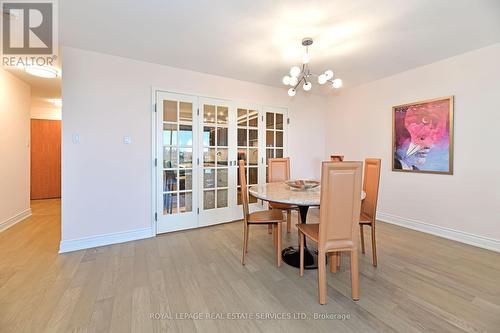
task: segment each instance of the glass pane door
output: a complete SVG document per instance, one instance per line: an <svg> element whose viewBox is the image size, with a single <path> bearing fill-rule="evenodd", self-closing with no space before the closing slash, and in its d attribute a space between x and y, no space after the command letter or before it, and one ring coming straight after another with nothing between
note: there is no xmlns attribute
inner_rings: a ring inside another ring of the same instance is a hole
<svg viewBox="0 0 500 333"><path fill-rule="evenodd" d="M206 225L230 221L231 210L234 205L234 195L231 189L235 187L234 182L231 181L235 171L233 163L235 159L234 110L227 101L204 98L200 100L200 127L202 130L200 142L202 143L201 150L202 161L200 161L201 166L200 195L200 225Z"/></svg>
<svg viewBox="0 0 500 333"><path fill-rule="evenodd" d="M197 125L196 121L197 99L191 96L158 92L157 97L157 129L158 133L156 145L158 150L157 157L157 188L160 193L157 205L157 233L191 228L197 226L196 215L197 203L193 194L196 190L196 166L193 162L197 154L193 149L197 144L196 135Z"/></svg>
<svg viewBox="0 0 500 333"><path fill-rule="evenodd" d="M259 128L259 120L261 117L259 110L255 107L250 106L246 107L241 106L237 108L237 160L245 160L247 166L246 169L246 174L248 187L259 183L259 175L261 171L259 167L262 163L262 159L260 145L261 139L261 131ZM236 175L237 183L237 203L241 211L241 188L238 175ZM258 201L256 198L250 195L249 198L250 208L255 208Z"/></svg>
<svg viewBox="0 0 500 333"><path fill-rule="evenodd" d="M230 101L157 91L156 95L155 142L155 157L157 233L173 231L227 222L242 219L241 190L239 182L237 160L244 159L247 165L246 170L247 182L249 186L266 182L267 158L287 156L287 128L286 124L287 110L282 108L261 107L248 104L234 104ZM250 207L252 211L265 208L260 201L250 196Z"/></svg>
<svg viewBox="0 0 500 333"><path fill-rule="evenodd" d="M267 162L269 158L275 158L288 157L287 144L287 109L282 108L264 107L265 131L265 150L266 154L265 163L266 182L268 177L268 164ZM293 168L293 161L291 161L291 172ZM293 177L293 172L291 176Z"/></svg>

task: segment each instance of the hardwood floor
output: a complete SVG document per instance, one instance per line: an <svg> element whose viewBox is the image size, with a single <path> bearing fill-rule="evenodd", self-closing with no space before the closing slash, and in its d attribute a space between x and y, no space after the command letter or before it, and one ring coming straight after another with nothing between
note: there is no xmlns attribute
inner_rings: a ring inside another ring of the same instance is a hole
<svg viewBox="0 0 500 333"><path fill-rule="evenodd" d="M500 332L500 254L383 223L378 224L379 265L375 269L371 264L370 245L365 256L360 254L360 272L361 300L354 303L350 298L349 260L343 260L338 273L328 273L328 305L318 305L316 271L307 271L302 279L297 269L284 264L277 269L271 239L265 226L251 226L247 264L243 267L240 262L243 228L241 222L164 235L154 238L65 254L57 255L60 236L60 200L32 202L33 216L0 234L0 332L161 332L390 332ZM298 313L310 316L317 314L344 314L344 319L316 320L228 320L179 318L186 313L238 314L271 315ZM296 230L289 234L283 233L284 245L296 244ZM317 219L317 211L312 210L311 220ZM175 319L166 319L169 313Z"/></svg>

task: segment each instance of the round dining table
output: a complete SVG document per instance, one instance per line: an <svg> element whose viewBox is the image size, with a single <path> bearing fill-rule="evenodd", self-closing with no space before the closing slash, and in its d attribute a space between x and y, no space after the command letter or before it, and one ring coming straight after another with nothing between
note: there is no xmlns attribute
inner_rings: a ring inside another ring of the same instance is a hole
<svg viewBox="0 0 500 333"><path fill-rule="evenodd" d="M320 186L313 189L303 190L294 189L282 182L255 185L250 187L248 192L253 196L264 201L282 203L297 206L300 214L300 223L307 223L307 214L310 207L320 207ZM300 255L298 247L291 246L282 250L282 259L289 265L299 268L300 264ZM317 269L317 251L309 249L305 241L304 258L304 269ZM365 199L366 193L362 192L361 200Z"/></svg>

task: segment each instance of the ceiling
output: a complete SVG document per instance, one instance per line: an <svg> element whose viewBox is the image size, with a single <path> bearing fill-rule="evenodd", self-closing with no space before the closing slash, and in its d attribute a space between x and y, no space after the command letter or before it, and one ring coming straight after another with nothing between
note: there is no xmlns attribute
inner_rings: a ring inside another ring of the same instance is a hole
<svg viewBox="0 0 500 333"><path fill-rule="evenodd" d="M3 67L8 71L27 83L32 87L32 97L48 100L49 99L61 99L61 76L54 79L50 79L38 77L31 75L26 73L23 69L17 68Z"/></svg>
<svg viewBox="0 0 500 333"><path fill-rule="evenodd" d="M259 0L246 1L240 0L209 1L161 0L66 0L60 1L61 39L63 45L95 51L269 85L282 86L281 79L292 65L300 62L302 52L301 39L309 35L316 40L310 49L312 70L316 72L332 69L343 79L345 86L357 85L492 44L500 41L500 1L496 0L377 0L327 0L323 1Z"/></svg>

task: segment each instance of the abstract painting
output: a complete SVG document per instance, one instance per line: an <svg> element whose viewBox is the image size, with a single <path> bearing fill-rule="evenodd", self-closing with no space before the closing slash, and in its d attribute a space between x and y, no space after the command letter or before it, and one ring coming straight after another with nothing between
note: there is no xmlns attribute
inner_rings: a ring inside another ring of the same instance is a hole
<svg viewBox="0 0 500 333"><path fill-rule="evenodd" d="M392 171L431 173L446 174L453 174L453 96L394 106L392 110L393 114L393 137L392 148L393 160Z"/></svg>

